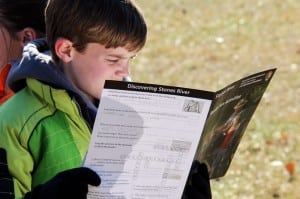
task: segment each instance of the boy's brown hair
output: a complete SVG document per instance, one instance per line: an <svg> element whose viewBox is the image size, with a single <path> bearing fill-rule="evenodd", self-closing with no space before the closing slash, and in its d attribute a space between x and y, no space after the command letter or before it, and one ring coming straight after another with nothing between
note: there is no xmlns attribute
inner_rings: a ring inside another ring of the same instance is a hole
<svg viewBox="0 0 300 199"><path fill-rule="evenodd" d="M62 37L70 40L77 51L82 52L85 50L87 44L92 42L101 44L108 48L124 47L130 51L139 50L143 47L146 41L147 29L146 24L142 15L136 6L129 0L49 0L45 11L46 23L46 33L48 44L55 62L59 62L59 58L56 56L54 48L56 40L60 37Z"/></svg>

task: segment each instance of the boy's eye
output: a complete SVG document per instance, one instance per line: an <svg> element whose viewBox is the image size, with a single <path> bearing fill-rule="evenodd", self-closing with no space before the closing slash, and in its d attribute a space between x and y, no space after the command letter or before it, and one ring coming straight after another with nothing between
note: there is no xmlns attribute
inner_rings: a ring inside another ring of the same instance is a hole
<svg viewBox="0 0 300 199"><path fill-rule="evenodd" d="M108 62L114 63L118 63L119 61L119 59L107 59Z"/></svg>

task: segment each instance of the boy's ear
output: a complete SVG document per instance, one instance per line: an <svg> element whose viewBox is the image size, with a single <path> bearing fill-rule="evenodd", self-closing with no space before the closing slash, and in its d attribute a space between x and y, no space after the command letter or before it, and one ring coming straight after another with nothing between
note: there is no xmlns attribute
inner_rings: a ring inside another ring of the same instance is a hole
<svg viewBox="0 0 300 199"><path fill-rule="evenodd" d="M60 59L61 60L66 63L71 61L72 59L71 53L72 49L72 47L73 43L69 40L64 38L58 38L55 43L55 52L56 54Z"/></svg>

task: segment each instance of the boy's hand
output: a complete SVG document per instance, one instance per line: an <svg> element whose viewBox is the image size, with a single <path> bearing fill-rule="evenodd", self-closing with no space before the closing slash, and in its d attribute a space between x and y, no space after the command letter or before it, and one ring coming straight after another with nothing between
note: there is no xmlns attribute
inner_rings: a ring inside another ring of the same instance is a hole
<svg viewBox="0 0 300 199"><path fill-rule="evenodd" d="M182 199L211 199L212 197L210 185L208 170L206 165L202 163L201 164L196 160L195 159L191 168L187 183L185 187L185 188Z"/></svg>
<svg viewBox="0 0 300 199"><path fill-rule="evenodd" d="M24 199L64 199L68 198L77 199L86 199L88 191L88 185L99 186L101 182L101 180L97 173L92 170L88 168L83 167L81 168L77 168L64 171L59 173L45 184L39 185L25 195Z"/></svg>
<svg viewBox="0 0 300 199"><path fill-rule="evenodd" d="M10 174L9 174L7 162L7 157L6 150L2 148L0 148L0 198L3 199L13 199L14 197L14 187L12 178Z"/></svg>

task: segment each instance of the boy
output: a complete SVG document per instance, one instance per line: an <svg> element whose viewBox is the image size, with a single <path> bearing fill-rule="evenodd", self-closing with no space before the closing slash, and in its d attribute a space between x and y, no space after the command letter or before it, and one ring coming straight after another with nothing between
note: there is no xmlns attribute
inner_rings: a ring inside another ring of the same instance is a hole
<svg viewBox="0 0 300 199"><path fill-rule="evenodd" d="M147 28L143 17L133 3L127 0L49 0L45 13L47 42L43 40L37 40L27 45L24 49L23 58L20 63L12 68L9 77L9 85L14 91L18 91L10 100L0 107L0 147L7 150L8 168L13 177L15 192L16 197L28 199L67 198L77 199L85 198L88 191L88 184L96 186L100 184L100 177L93 171L87 168L80 168L88 146L97 108L105 80L121 80L128 76L129 61L144 45L146 40ZM186 190L193 190L197 185L191 184ZM51 57L47 54L47 43L50 49ZM209 186L208 178L201 178ZM186 196L193 192L187 191Z"/></svg>

